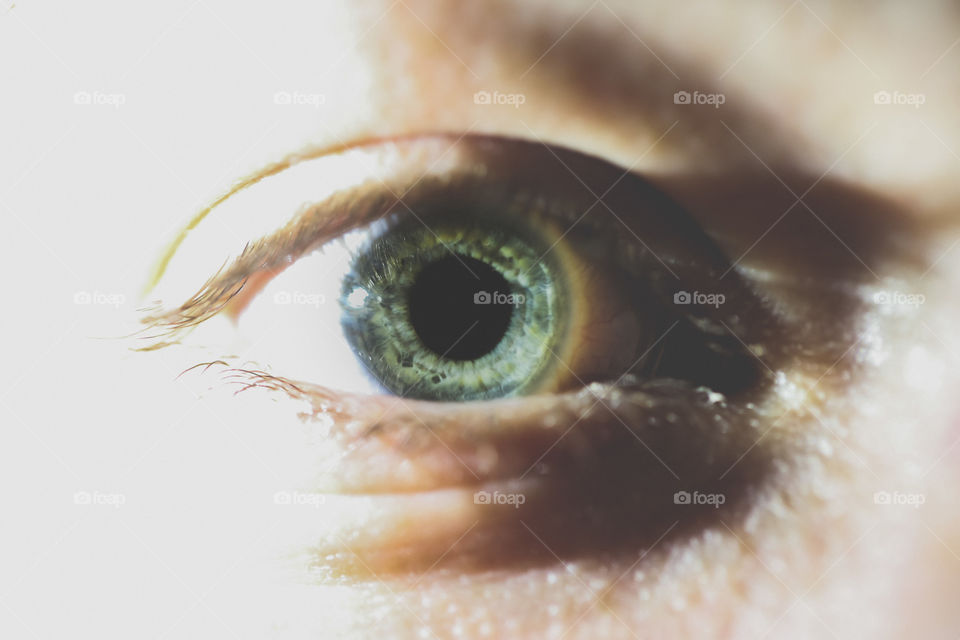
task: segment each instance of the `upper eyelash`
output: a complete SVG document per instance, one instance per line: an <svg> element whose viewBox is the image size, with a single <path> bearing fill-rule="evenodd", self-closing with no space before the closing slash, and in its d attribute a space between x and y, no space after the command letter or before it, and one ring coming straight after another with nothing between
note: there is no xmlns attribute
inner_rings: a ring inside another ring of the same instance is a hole
<svg viewBox="0 0 960 640"><path fill-rule="evenodd" d="M148 309L141 321L146 326L139 337L154 341L136 350L151 350L173 343L186 332L220 313L242 290L250 275L290 263L352 227L386 217L402 200L388 189L370 189L362 186L343 190L318 203L307 206L293 217L289 223L267 236L246 245L237 257L224 265L200 287L190 299L173 309ZM423 194L436 193L451 188L455 181L421 177L413 187L404 192L403 198L415 200ZM469 182L470 176L463 176Z"/></svg>
<svg viewBox="0 0 960 640"><path fill-rule="evenodd" d="M246 278L234 282L228 278L221 285L217 282L225 277L218 271L195 296L175 309L168 311L149 311L140 321L147 325L137 336L148 341L148 345L136 347L136 351L149 351L176 343L182 335L220 312L242 290L246 283Z"/></svg>
<svg viewBox="0 0 960 640"><path fill-rule="evenodd" d="M336 195L324 202L307 207L287 225L277 231L246 246L232 262L225 264L199 288L196 294L179 306L169 310L149 310L141 320L146 326L140 337L153 341L137 350L151 350L174 342L186 332L220 313L243 289L252 274L279 266L285 262L291 262L339 233L347 221L347 215L335 213L350 211L349 219L354 222L371 215L378 205L386 212L393 203L377 194L359 194L352 190Z"/></svg>

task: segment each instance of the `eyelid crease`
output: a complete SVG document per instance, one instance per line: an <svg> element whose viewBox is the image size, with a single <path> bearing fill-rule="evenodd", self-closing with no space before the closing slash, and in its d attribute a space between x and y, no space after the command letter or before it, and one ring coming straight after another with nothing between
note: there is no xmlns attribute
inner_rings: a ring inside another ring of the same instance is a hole
<svg viewBox="0 0 960 640"><path fill-rule="evenodd" d="M388 142L391 138L377 137L369 137L330 145L311 145L299 151L292 153L241 178L209 204L192 216L188 222L166 246L154 263L142 291L142 295L146 295L161 281L169 266L170 262L190 233L216 208L240 192L262 181L304 161L324 156L334 155L351 149Z"/></svg>

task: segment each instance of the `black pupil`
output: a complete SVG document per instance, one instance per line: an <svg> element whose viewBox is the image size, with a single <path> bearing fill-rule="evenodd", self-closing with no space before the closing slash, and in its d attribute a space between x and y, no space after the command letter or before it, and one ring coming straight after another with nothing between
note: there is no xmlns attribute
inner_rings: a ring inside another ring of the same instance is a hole
<svg viewBox="0 0 960 640"><path fill-rule="evenodd" d="M493 350L502 339L508 327L513 311L513 305L503 299L512 291L506 279L491 266L479 260L467 256L451 255L429 264L423 268L409 291L409 318L413 328L427 348L448 359L458 361L470 361L481 357Z"/></svg>

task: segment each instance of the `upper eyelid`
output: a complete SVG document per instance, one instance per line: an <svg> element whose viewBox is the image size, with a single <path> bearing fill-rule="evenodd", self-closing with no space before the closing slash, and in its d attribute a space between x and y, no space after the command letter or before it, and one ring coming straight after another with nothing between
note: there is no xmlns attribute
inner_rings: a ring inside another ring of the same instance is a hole
<svg viewBox="0 0 960 640"><path fill-rule="evenodd" d="M412 188L425 182L426 172L405 180L403 189L393 189L381 178L382 189L370 189L363 184L337 190L333 193L293 212L281 212L285 224L249 243L234 258L228 257L216 272L184 302L177 307L163 310L156 303L142 319L155 339L164 339L197 325L217 314L242 289L247 278L257 271L274 266L281 259L292 260L343 229L347 221L358 223L386 210L400 200L398 192L408 195ZM308 161L327 159L333 161L344 152L356 151L362 154L365 148L375 149L411 140L371 138L333 147L314 147L289 156L237 182L235 186L198 213L167 247L154 269L147 291L153 290L162 280L173 258L189 235L214 211L224 206L246 189ZM431 142L446 155L463 137L450 134L428 134L414 138L418 143ZM334 217L337 211L344 212L339 219ZM321 232L326 228L330 231L325 235Z"/></svg>

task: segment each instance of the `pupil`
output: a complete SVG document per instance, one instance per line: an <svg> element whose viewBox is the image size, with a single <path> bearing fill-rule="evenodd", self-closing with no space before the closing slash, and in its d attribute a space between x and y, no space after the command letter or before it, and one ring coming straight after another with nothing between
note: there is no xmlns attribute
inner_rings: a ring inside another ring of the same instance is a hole
<svg viewBox="0 0 960 640"><path fill-rule="evenodd" d="M475 360L492 351L502 339L508 327L513 311L513 304L495 300L494 292L503 297L511 292L509 284L501 274L488 264L470 257L451 255L431 263L423 268L408 293L409 319L413 328L426 347L450 360L461 361Z"/></svg>

